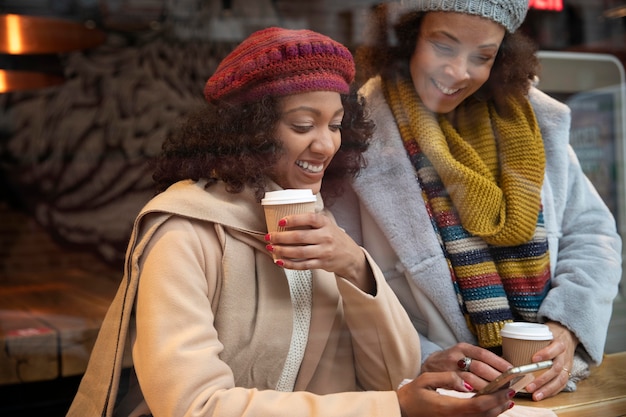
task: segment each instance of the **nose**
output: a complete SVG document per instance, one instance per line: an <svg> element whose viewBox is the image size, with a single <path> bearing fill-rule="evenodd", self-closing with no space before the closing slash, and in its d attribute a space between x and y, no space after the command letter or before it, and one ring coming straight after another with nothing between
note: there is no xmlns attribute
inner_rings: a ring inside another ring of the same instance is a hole
<svg viewBox="0 0 626 417"><path fill-rule="evenodd" d="M321 129L320 132L313 141L310 146L311 151L318 154L326 156L333 156L337 150L339 145L341 141L341 135L339 131L332 131L329 129Z"/></svg>
<svg viewBox="0 0 626 417"><path fill-rule="evenodd" d="M459 81L467 79L470 77L468 67L468 60L466 57L460 55L450 60L446 63L444 70L445 74L455 81Z"/></svg>

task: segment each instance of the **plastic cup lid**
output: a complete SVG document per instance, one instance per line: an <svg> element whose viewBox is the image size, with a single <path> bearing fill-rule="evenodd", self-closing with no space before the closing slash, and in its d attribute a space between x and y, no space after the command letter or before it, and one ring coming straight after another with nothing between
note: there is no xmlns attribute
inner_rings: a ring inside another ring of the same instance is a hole
<svg viewBox="0 0 626 417"><path fill-rule="evenodd" d="M261 205L276 205L300 203L316 202L317 199L310 189L288 189L276 191L266 192L264 197L261 201Z"/></svg>
<svg viewBox="0 0 626 417"><path fill-rule="evenodd" d="M551 340L553 336L548 326L544 324L524 322L513 322L511 323L505 323L505 324L500 333L502 337L505 337L517 339L534 340Z"/></svg>

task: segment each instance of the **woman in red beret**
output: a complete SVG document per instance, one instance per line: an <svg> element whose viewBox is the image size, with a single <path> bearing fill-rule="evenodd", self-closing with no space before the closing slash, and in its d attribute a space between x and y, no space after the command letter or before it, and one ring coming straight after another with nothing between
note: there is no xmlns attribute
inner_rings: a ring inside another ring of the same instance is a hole
<svg viewBox="0 0 626 417"><path fill-rule="evenodd" d="M453 372L426 374L399 388L403 381L420 374L420 340L405 311L370 256L340 229L324 207L322 198L333 199L341 190L334 184L359 172L373 127L351 85L355 72L352 54L342 45L314 31L271 28L254 33L225 58L205 86L206 105L186 122L175 135L166 139L154 175L159 192L143 209L136 220L128 250L123 281L104 322L86 372L68 415L77 417L104 416L290 416L427 416L449 415L496 416L512 405L510 389L470 399L446 398L434 391L438 387L467 392L473 389ZM288 230L268 233L261 200L267 191L308 188L316 197L317 212L283 217L277 222ZM124 350L133 350L129 383L122 376Z"/></svg>

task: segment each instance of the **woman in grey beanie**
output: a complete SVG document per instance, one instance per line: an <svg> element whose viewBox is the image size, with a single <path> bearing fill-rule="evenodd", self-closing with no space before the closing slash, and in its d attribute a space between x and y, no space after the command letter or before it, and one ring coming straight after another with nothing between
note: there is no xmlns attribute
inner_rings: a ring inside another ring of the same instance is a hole
<svg viewBox="0 0 626 417"><path fill-rule="evenodd" d="M518 30L528 10L528 0L403 0L398 9L388 4L377 9L373 40L357 52L359 76L366 81L361 90L377 128L366 156L368 165L350 185L351 190L331 207L340 225L371 253L408 312L421 337L423 371L456 371L476 389L511 365L501 358L501 330L506 323L517 321L546 323L554 337L552 344L534 354L531 361L552 360L554 365L525 388L537 401L576 387L576 382L588 375L589 365L598 365L602 358L611 309L621 275L621 240L612 214L586 178L569 143L570 108L534 88L533 81L540 71L534 44ZM394 22L394 32L388 30L389 22Z"/></svg>

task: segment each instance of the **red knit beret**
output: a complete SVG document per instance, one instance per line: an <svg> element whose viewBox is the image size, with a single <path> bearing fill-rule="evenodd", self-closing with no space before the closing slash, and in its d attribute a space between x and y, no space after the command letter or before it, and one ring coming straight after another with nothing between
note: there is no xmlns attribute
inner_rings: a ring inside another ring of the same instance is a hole
<svg viewBox="0 0 626 417"><path fill-rule="evenodd" d="M346 94L349 90L349 86L355 75L355 67L352 55L346 47L326 36L310 30L292 30L274 27L255 32L235 48L219 65L216 71L208 80L204 89L205 98L209 101L215 103L222 100L241 103L255 101L266 95L280 96L313 91L331 91Z"/></svg>

